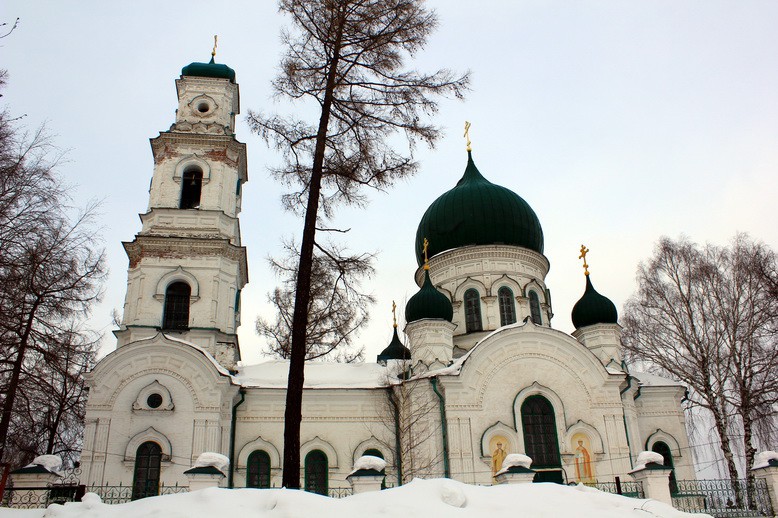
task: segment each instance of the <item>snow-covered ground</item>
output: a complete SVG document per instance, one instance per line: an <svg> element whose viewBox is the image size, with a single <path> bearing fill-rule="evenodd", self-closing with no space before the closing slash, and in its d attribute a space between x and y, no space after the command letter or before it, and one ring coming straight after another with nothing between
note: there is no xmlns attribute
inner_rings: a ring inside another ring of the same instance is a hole
<svg viewBox="0 0 778 518"><path fill-rule="evenodd" d="M359 518L378 517L427 518L431 517L484 518L506 517L529 518L572 517L579 518L680 518L685 517L710 518L709 515L682 513L658 501L634 499L608 494L583 486L571 487L548 483L477 487L446 479L417 480L398 488L361 494L341 499L333 499L301 491L278 489L239 489L233 490L213 488L188 493L149 498L119 505L102 504L96 495L86 494L84 502L50 506L47 510L0 510L0 518L139 518L144 517L189 518L235 517L250 518L303 518L311 516L318 518Z"/></svg>

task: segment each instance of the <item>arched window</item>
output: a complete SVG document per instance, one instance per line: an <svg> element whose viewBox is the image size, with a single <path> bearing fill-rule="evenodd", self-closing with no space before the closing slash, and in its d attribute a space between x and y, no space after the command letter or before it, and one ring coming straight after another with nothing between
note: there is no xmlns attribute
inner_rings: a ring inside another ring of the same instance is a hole
<svg viewBox="0 0 778 518"><path fill-rule="evenodd" d="M326 454L319 450L313 450L306 455L305 460L305 470L304 489L309 492L327 495L328 491L328 460Z"/></svg>
<svg viewBox="0 0 778 518"><path fill-rule="evenodd" d="M482 326L480 306L480 297L478 291L474 289L468 289L464 295L466 326L466 332L469 333L483 330Z"/></svg>
<svg viewBox="0 0 778 518"><path fill-rule="evenodd" d="M530 305L531 317L532 321L537 325L542 325L541 310L540 305L539 298L536 292L530 290L529 295L529 301Z"/></svg>
<svg viewBox="0 0 778 518"><path fill-rule="evenodd" d="M367 449L363 454L363 455L368 456L372 456L384 459L384 456L381 451L380 451L376 449Z"/></svg>
<svg viewBox="0 0 778 518"><path fill-rule="evenodd" d="M671 451L668 445L664 442L658 441L652 445L652 451L661 454L664 460L664 465L670 468L674 468L674 465ZM669 483L671 495L677 493L678 489L674 469L670 472Z"/></svg>
<svg viewBox="0 0 778 518"><path fill-rule="evenodd" d="M254 450L249 456L247 462L247 472L246 487L257 488L270 488L270 457L267 452L260 450Z"/></svg>
<svg viewBox="0 0 778 518"><path fill-rule="evenodd" d="M189 325L189 312L191 289L187 283L183 282L173 282L167 288L165 294L165 299L163 321L163 329L175 330L179 329L187 329Z"/></svg>
<svg viewBox="0 0 778 518"><path fill-rule="evenodd" d="M532 465L533 469L544 469L536 474L535 481L554 482L563 483L561 461L554 412L551 403L541 395L534 395L527 398L521 406L521 416L523 431L525 453L533 460Z"/></svg>
<svg viewBox="0 0 778 518"><path fill-rule="evenodd" d="M132 496L132 500L159 495L160 470L161 464L161 448L157 443L149 441L141 444L138 448L135 461L134 476Z"/></svg>
<svg viewBox="0 0 778 518"><path fill-rule="evenodd" d="M199 208L200 204L202 186L203 172L199 167L190 167L183 172L181 181L182 185L180 204L179 208L184 209L195 209Z"/></svg>
<svg viewBox="0 0 778 518"><path fill-rule="evenodd" d="M498 300L500 316L501 326L512 324L516 322L516 317L513 293L509 287L501 287L498 291Z"/></svg>

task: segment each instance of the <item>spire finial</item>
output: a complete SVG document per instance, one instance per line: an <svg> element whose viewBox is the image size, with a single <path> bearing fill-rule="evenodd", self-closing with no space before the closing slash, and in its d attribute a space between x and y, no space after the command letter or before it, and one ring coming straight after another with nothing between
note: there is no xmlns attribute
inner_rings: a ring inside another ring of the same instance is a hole
<svg viewBox="0 0 778 518"><path fill-rule="evenodd" d="M586 261L586 256L589 251L582 243L580 251L579 259L583 259L583 265L585 272L585 276L589 276L588 265Z"/></svg>
<svg viewBox="0 0 778 518"><path fill-rule="evenodd" d="M396 304L394 300L393 299L392 306L393 322L393 326L396 330L397 327L396 310Z"/></svg>
<svg viewBox="0 0 778 518"><path fill-rule="evenodd" d="M424 264L424 270L429 270L428 253L429 242L427 238L425 237L423 242Z"/></svg>
<svg viewBox="0 0 778 518"><path fill-rule="evenodd" d="M469 153L472 149L471 148L471 143L469 135L469 130L471 126L471 122L465 121L464 137L466 138L466 149Z"/></svg>
<svg viewBox="0 0 778 518"><path fill-rule="evenodd" d="M214 44L211 55L212 55L212 59L215 58L218 40L218 36L216 35L214 35Z"/></svg>

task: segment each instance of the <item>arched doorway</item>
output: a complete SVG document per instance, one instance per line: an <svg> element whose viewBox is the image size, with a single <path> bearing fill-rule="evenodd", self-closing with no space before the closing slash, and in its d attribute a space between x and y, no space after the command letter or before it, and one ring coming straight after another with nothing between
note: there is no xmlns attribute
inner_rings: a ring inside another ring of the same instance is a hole
<svg viewBox="0 0 778 518"><path fill-rule="evenodd" d="M553 406L547 399L539 395L534 395L527 398L521 406L521 417L523 432L525 453L532 459L532 468L537 470L534 482L550 482L563 483L563 476L561 468L561 460Z"/></svg>
<svg viewBox="0 0 778 518"><path fill-rule="evenodd" d="M133 485L132 500L159 495L159 490L161 459L162 454L161 448L157 443L149 441L140 445L136 453Z"/></svg>

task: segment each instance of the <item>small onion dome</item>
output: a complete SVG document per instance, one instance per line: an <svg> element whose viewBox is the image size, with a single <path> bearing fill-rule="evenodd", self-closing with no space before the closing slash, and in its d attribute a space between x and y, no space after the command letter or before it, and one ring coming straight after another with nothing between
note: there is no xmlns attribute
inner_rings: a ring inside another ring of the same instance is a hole
<svg viewBox="0 0 778 518"><path fill-rule="evenodd" d="M423 284L420 290L408 300L405 310L405 318L408 323L423 319L441 319L451 322L453 318L453 308L451 303L447 297L435 288L431 281L428 270L425 270L425 276Z"/></svg>
<svg viewBox="0 0 778 518"><path fill-rule="evenodd" d="M611 300L597 292L592 285L589 275L586 275L586 291L574 306L572 312L572 321L576 329L597 324L616 324L618 320L617 309Z"/></svg>
<svg viewBox="0 0 778 518"><path fill-rule="evenodd" d="M468 150L468 162L464 174L455 187L442 195L431 204L422 218L417 230L415 248L418 264L424 264L423 241L427 237L431 244L428 253L429 257L448 250L470 245L483 245L502 244L523 247L542 254L544 246L543 232L537 216L528 203L513 191L490 182L483 177L473 162L472 155Z"/></svg>
<svg viewBox="0 0 778 518"><path fill-rule="evenodd" d="M411 359L411 351L403 345L398 336L397 327L394 327L393 337L390 343L377 357L377 362L380 363L385 362L388 360L407 360Z"/></svg>
<svg viewBox="0 0 778 518"><path fill-rule="evenodd" d="M186 76L207 77L214 78L227 79L234 83L235 82L236 74L233 69L224 64L216 64L213 57L212 57L209 63L194 62L182 68L181 75Z"/></svg>

